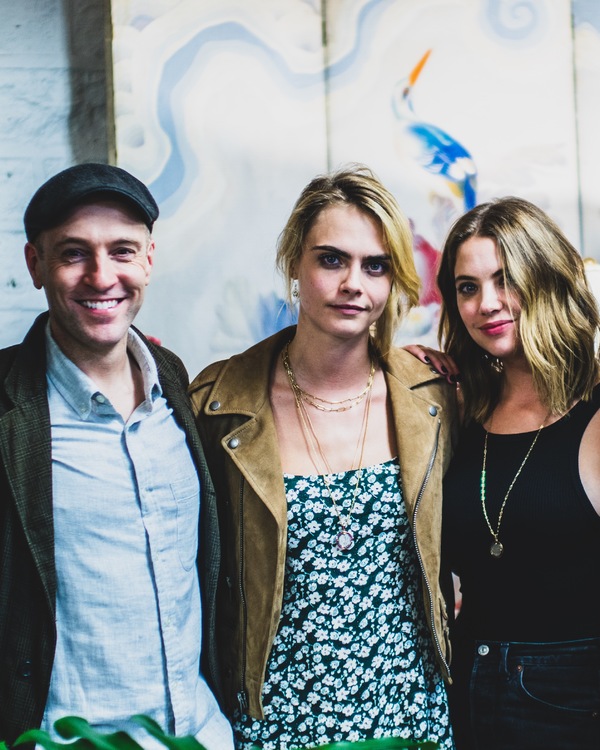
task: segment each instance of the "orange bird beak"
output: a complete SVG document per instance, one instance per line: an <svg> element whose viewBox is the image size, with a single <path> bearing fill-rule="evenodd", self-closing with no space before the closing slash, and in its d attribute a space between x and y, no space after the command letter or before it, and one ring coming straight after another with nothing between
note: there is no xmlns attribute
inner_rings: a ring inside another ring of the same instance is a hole
<svg viewBox="0 0 600 750"><path fill-rule="evenodd" d="M411 72L408 78L408 86L411 87L415 84L430 55L432 51L431 49L428 49Z"/></svg>

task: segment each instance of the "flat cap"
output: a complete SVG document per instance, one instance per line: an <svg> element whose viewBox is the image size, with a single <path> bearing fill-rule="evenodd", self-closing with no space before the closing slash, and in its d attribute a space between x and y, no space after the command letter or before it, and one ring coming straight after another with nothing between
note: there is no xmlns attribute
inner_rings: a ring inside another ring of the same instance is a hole
<svg viewBox="0 0 600 750"><path fill-rule="evenodd" d="M139 180L128 172L116 166L98 163L85 163L68 168L53 176L38 189L32 198L24 214L24 223L27 239L32 242L41 231L58 226L64 219L70 210L84 202L91 196L97 194L123 200L139 213L141 220L151 229L160 212L156 202L147 187Z"/></svg>

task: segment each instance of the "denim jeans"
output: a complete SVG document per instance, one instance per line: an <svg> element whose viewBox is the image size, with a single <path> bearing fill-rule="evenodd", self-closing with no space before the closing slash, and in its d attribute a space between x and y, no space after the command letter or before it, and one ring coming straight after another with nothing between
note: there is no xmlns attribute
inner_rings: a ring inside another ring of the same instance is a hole
<svg viewBox="0 0 600 750"><path fill-rule="evenodd" d="M467 648L459 646L453 656L452 672L455 682L449 691L451 714L457 750L600 750L600 637L582 640L554 643L508 643L479 641Z"/></svg>

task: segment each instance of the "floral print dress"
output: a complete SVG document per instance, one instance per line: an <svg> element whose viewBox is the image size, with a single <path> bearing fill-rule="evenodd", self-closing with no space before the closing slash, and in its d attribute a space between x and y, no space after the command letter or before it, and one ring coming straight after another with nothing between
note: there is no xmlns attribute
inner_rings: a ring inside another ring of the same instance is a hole
<svg viewBox="0 0 600 750"><path fill-rule="evenodd" d="M263 693L264 721L238 715L234 725L237 747L277 750L388 736L435 741L445 750L454 748L449 723L446 692L435 661L420 591L420 572L401 490L399 464L393 460L367 468L323 476L284 475L288 508L288 540L283 604L280 625L270 656ZM353 536L353 547L343 552L334 543L342 528L331 497L345 522L354 503L347 525Z"/></svg>

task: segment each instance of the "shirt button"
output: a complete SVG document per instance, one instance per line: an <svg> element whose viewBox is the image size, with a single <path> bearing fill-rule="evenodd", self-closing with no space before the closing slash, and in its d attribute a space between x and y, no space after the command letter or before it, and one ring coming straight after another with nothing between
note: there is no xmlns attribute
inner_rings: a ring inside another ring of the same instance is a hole
<svg viewBox="0 0 600 750"><path fill-rule="evenodd" d="M209 404L209 409L212 411L216 411L221 408L221 404L217 399Z"/></svg>
<svg viewBox="0 0 600 750"><path fill-rule="evenodd" d="M484 656L488 655L490 650L488 645L483 644L478 647L478 653L480 656Z"/></svg>
<svg viewBox="0 0 600 750"><path fill-rule="evenodd" d="M228 445L231 449L234 449L238 447L241 441L237 438L231 438L233 439L229 440Z"/></svg>
<svg viewBox="0 0 600 750"><path fill-rule="evenodd" d="M104 396L101 394L99 393L95 395L96 401L101 404L104 404L106 400Z"/></svg>
<svg viewBox="0 0 600 750"><path fill-rule="evenodd" d="M30 679L32 676L32 661L28 659L20 661L19 668L20 676L25 679Z"/></svg>
<svg viewBox="0 0 600 750"><path fill-rule="evenodd" d="M431 416L436 416L438 412L438 411L437 407L433 406L430 406L429 408L429 412Z"/></svg>

